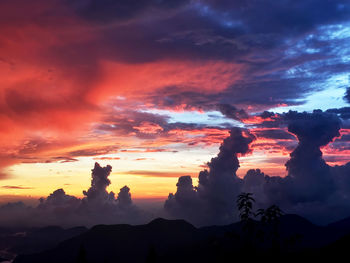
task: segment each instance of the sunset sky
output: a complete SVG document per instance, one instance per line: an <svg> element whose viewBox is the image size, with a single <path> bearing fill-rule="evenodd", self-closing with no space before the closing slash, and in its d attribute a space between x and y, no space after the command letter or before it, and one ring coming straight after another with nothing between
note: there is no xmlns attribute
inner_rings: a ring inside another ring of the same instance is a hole
<svg viewBox="0 0 350 263"><path fill-rule="evenodd" d="M285 164L298 143L295 134L288 132L287 123L281 121L282 114L289 111L308 112L318 109L338 115L342 120L340 135L322 149L324 159L331 166L344 164L350 161L350 103L350 3L344 0L321 1L229 0L119 0L1 0L0 8L0 203L17 200L35 200L61 187L70 195L83 197L82 191L89 188L94 163L113 166L108 190L116 193L125 185L130 187L133 198L163 199L176 190L176 183L181 175L191 175L196 184L198 174L218 152L220 145L233 126L249 130L256 138L250 145L251 152L239 157L240 165L237 175L243 177L248 169L259 168L268 176L287 176Z"/></svg>

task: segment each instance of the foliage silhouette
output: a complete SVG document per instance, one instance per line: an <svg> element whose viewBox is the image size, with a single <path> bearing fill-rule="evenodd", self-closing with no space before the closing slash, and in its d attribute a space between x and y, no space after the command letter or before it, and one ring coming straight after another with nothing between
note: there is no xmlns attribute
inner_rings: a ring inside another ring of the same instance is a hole
<svg viewBox="0 0 350 263"><path fill-rule="evenodd" d="M146 259L146 261L144 262L149 263L156 263L157 261L157 255L155 247L153 245L149 247L148 253Z"/></svg>
<svg viewBox="0 0 350 263"><path fill-rule="evenodd" d="M250 193L244 193L244 192L240 194L237 199L237 205L239 212L240 219L244 222L249 220L251 215L254 215L253 211L252 213L253 205L254 201L255 203L255 199L251 196L254 194Z"/></svg>
<svg viewBox="0 0 350 263"><path fill-rule="evenodd" d="M256 216L261 216L260 221L266 225L267 231L268 229L266 237L271 239L271 254L275 254L279 252L280 248L280 244L281 242L279 232L279 221L280 217L284 214L282 210L277 206L276 205L272 205L266 209L259 209L256 214Z"/></svg>
<svg viewBox="0 0 350 263"><path fill-rule="evenodd" d="M76 263L88 263L86 255L86 250L84 246L82 245L81 245L79 250L77 258Z"/></svg>
<svg viewBox="0 0 350 263"><path fill-rule="evenodd" d="M253 193L246 193L244 192L237 196L237 207L239 211L239 215L242 223L242 228L243 232L242 241L243 242L242 253L250 259L253 254L254 254L256 245L255 244L256 228L255 221L250 217L254 215L253 208L253 204L256 200L252 197Z"/></svg>
<svg viewBox="0 0 350 263"><path fill-rule="evenodd" d="M279 252L282 241L279 234L279 221L280 217L284 214L282 210L276 205L272 205L265 209L262 208L258 209L256 213L253 210L253 205L255 201L252 193L241 193L237 198L237 206L242 224L243 235L242 238L244 242L242 253L250 257L250 253L256 253L259 247L265 247L265 249L269 247L268 252L271 256L275 255L276 256ZM252 219L252 216L256 217L260 217L260 223Z"/></svg>
<svg viewBox="0 0 350 263"><path fill-rule="evenodd" d="M268 223L277 222L280 217L284 214L282 210L277 206L275 205L273 205L266 209L258 209L257 213L254 215L262 217L261 218L261 222Z"/></svg>

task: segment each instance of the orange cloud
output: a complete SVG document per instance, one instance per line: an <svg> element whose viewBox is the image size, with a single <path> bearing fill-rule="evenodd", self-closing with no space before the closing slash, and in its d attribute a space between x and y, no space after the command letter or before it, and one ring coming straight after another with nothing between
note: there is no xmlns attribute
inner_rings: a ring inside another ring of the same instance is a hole
<svg viewBox="0 0 350 263"><path fill-rule="evenodd" d="M149 134L155 134L159 132L163 131L163 128L159 125L155 123L144 121L146 122L142 122L140 126L138 126L132 127L142 133Z"/></svg>
<svg viewBox="0 0 350 263"><path fill-rule="evenodd" d="M116 96L118 95L143 101L145 95L152 93L165 87L175 87L180 91L200 91L209 94L224 90L241 78L241 74L242 66L233 63L200 61L196 62L190 61L163 60L161 61L151 62L139 64L128 64L109 61L100 61L101 73L100 81L95 90L89 94L90 100L94 101L96 100L103 101L112 95Z"/></svg>

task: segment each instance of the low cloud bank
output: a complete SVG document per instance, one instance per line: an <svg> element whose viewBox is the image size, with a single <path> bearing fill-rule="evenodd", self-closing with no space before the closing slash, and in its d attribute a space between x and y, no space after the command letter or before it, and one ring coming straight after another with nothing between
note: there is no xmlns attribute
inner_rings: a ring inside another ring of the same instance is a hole
<svg viewBox="0 0 350 263"><path fill-rule="evenodd" d="M110 183L109 177L112 167L108 165L106 167L102 167L96 162L91 174L92 178L90 187L87 191L83 191L85 196L81 199L70 195L67 195L63 189L58 189L45 198L41 198L38 206L34 207L28 206L21 202L9 203L0 207L1 216L0 221L0 226L41 226L50 225L73 226L80 225L91 226L97 224L106 224L129 223L136 224L146 222L151 217L134 205L131 198L130 189L126 186L122 187L116 198L114 193L106 190Z"/></svg>

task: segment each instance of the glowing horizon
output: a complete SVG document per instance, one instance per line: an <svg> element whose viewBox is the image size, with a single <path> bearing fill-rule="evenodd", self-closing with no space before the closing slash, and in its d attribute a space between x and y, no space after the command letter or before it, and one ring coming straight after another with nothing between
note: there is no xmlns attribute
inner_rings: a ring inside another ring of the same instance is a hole
<svg viewBox="0 0 350 263"><path fill-rule="evenodd" d="M180 176L191 175L195 184L199 173L219 151L220 144L226 139L232 126L249 130L256 138L250 145L251 152L239 157L240 165L237 174L241 179L249 169L259 169L267 175L283 177L287 175L285 164L298 143L296 136L288 131L288 125L281 116L290 110L310 113L317 109L337 115L343 122L339 137L322 148L324 160L331 166L343 165L350 161L350 153L347 146L349 139L349 75L350 41L349 5L340 1L320 5L320 15L307 12L313 7L313 1L306 1L305 6L296 5L284 21L279 20L287 11L285 6L276 5L271 12L258 4L241 8L237 5L212 1L176 1L172 4L150 1L123 9L117 4L73 1L69 2L36 0L32 4L22 0L1 2L0 17L0 137L0 198L5 201L44 197L62 187L68 194L83 197L82 191L90 188L91 170L95 162L114 167L110 176L112 183L107 189L116 193L125 185L131 188L131 195L136 198L167 198L168 194L176 191L176 183Z"/></svg>

